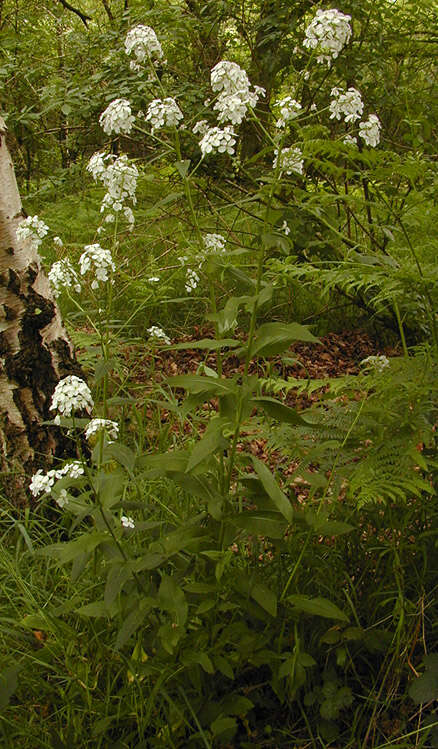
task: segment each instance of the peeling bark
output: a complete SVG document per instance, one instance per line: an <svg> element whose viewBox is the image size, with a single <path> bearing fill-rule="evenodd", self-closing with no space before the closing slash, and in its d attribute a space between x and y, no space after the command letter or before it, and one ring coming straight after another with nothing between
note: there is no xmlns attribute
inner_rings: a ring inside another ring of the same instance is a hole
<svg viewBox="0 0 438 749"><path fill-rule="evenodd" d="M24 217L12 162L6 143L6 125L0 116L0 472L0 483L10 496L21 494L20 490L27 482L28 476L39 467L47 467L55 457L71 451L71 446L66 444L64 436L58 428L44 426L42 422L54 417L49 410L52 393L59 379L69 374L80 374L80 369L75 361L73 349L62 324L61 317L38 254L29 241L17 241L16 228Z"/></svg>

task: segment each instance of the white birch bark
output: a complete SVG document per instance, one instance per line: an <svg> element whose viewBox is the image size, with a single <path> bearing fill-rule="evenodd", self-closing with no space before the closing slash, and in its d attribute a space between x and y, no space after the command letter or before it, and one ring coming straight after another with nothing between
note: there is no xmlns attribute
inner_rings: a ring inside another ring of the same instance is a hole
<svg viewBox="0 0 438 749"><path fill-rule="evenodd" d="M0 117L0 451L1 484L9 489L15 486L18 491L36 467L47 465L55 454L59 454L63 437L58 429L41 425L43 421L52 418L49 408L52 394L57 381L68 374L79 373L71 345L62 324L59 311L37 252L29 241L17 241L16 229L23 217L22 207L11 158L6 144L6 128L4 120Z"/></svg>

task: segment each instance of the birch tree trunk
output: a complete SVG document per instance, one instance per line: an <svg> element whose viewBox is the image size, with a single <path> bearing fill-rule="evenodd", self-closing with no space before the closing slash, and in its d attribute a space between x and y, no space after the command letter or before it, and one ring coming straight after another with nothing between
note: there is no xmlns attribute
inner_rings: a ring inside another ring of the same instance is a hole
<svg viewBox="0 0 438 749"><path fill-rule="evenodd" d="M54 418L49 410L52 394L59 379L69 374L81 374L75 361L73 350L62 324L60 314L37 252L28 240L18 242L15 229L23 218L22 207L11 158L6 144L6 124L0 116L0 484L10 497L21 495L30 475L39 467L47 467L56 455L62 455L66 449L71 453L59 428L41 425L43 421Z"/></svg>

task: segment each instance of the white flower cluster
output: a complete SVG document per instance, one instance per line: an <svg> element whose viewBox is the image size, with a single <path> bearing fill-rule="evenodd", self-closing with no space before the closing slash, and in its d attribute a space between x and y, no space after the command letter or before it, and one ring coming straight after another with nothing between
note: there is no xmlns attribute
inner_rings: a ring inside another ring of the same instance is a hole
<svg viewBox="0 0 438 749"><path fill-rule="evenodd" d="M287 96L277 102L277 105L280 109L280 117L275 125L279 128L284 128L287 122L297 117L299 113L302 108L301 104L290 96Z"/></svg>
<svg viewBox="0 0 438 749"><path fill-rule="evenodd" d="M283 148L279 153L278 149L275 149L275 156L273 164L273 168L276 169L279 163L280 172L284 172L288 175L291 175L292 173L303 174L303 170L304 162L301 150L297 147L289 147L287 148Z"/></svg>
<svg viewBox="0 0 438 749"><path fill-rule="evenodd" d="M40 494L46 494L50 492L56 481L64 477L75 479L84 474L84 469L82 465L79 461L75 461L68 463L61 469L57 470L53 469L49 470L47 474L43 474L40 468L32 477L29 488L34 497L36 497Z"/></svg>
<svg viewBox="0 0 438 749"><path fill-rule="evenodd" d="M265 90L259 86L255 86L252 91L250 82L246 73L237 63L223 60L214 66L211 72L211 86L214 92L219 92L214 108L218 113L218 121L221 123L229 121L234 125L240 124L245 116L249 106L255 107L260 96L265 95Z"/></svg>
<svg viewBox="0 0 438 749"><path fill-rule="evenodd" d="M207 121L208 120L199 120L194 126L192 130L193 134L197 135L198 134L202 136L206 134L209 129L209 125Z"/></svg>
<svg viewBox="0 0 438 749"><path fill-rule="evenodd" d="M86 409L92 409L94 404L90 390L84 380L74 375L69 375L58 382L53 393L50 410L54 410L64 416L70 416L76 411Z"/></svg>
<svg viewBox="0 0 438 749"><path fill-rule="evenodd" d="M350 24L351 16L342 13L336 9L332 9L322 10L318 9L315 16L305 31L305 38L303 42L304 46L311 49L316 49L318 53L317 60L318 63L326 63L330 66L332 59L336 59L342 49L349 41L352 33Z"/></svg>
<svg viewBox="0 0 438 749"><path fill-rule="evenodd" d="M67 258L56 262L52 266L48 274L48 278L52 288L54 296L58 297L64 288L69 287L67 288L73 287L76 292L80 294L81 288L78 277L70 261Z"/></svg>
<svg viewBox="0 0 438 749"><path fill-rule="evenodd" d="M234 148L236 141L235 133L230 126L226 126L223 130L217 127L209 128L208 130L199 143L203 158L210 153L217 151L220 153L226 153L230 155L234 154Z"/></svg>
<svg viewBox="0 0 438 749"><path fill-rule="evenodd" d="M160 43L157 38L156 34L151 27L140 24L130 30L127 34L125 40L125 51L128 56L133 53L135 58L130 65L131 69L138 71L142 69L142 64L147 59L161 59L163 56L163 51Z"/></svg>
<svg viewBox="0 0 438 749"><path fill-rule="evenodd" d="M381 372L389 366L389 362L388 358L384 355L373 355L366 358L359 363L366 368L374 368L377 372Z"/></svg>
<svg viewBox="0 0 438 749"><path fill-rule="evenodd" d="M91 284L91 289L97 289L100 282L106 282L109 277L109 272L115 270L115 266L110 251L104 249L98 244L92 244L85 247L83 252L79 259L80 271L82 275L93 269L95 273L95 278Z"/></svg>
<svg viewBox="0 0 438 749"><path fill-rule="evenodd" d="M117 157L111 154L95 153L90 159L86 169L92 174L95 181L101 181L107 190L101 205L101 212L107 210L117 213L123 211L131 230L135 222L134 216L130 207L125 204L128 199L134 206L136 202L136 191L138 175L137 167L124 155ZM105 219L108 223L114 222L114 216L111 212Z"/></svg>
<svg viewBox="0 0 438 749"><path fill-rule="evenodd" d="M135 528L135 524L133 519L129 516L122 516L121 518L121 522L122 526L126 528L133 529Z"/></svg>
<svg viewBox="0 0 438 749"><path fill-rule="evenodd" d="M370 114L367 121L361 122L359 124L359 135L365 142L367 146L375 147L379 144L380 140L380 134L381 124L378 118L375 114Z"/></svg>
<svg viewBox="0 0 438 749"><path fill-rule="evenodd" d="M156 99L151 102L149 106L145 117L146 121L151 122L151 130L152 134L158 129L165 127L177 127L181 119L183 119L183 115L175 100L170 97L163 99Z"/></svg>
<svg viewBox="0 0 438 749"><path fill-rule="evenodd" d="M158 341L163 341L166 345L170 345L171 341L164 331L159 327L154 325L147 329L147 331L151 339L154 339Z"/></svg>
<svg viewBox="0 0 438 749"><path fill-rule="evenodd" d="M203 242L206 250L210 252L221 253L225 252L226 242L225 238L221 234L207 233L203 238Z"/></svg>
<svg viewBox="0 0 438 749"><path fill-rule="evenodd" d="M197 288L200 278L198 274L194 270L189 268L187 271L185 286L186 293L190 293Z"/></svg>
<svg viewBox="0 0 438 749"><path fill-rule="evenodd" d="M291 231L289 226L286 220L284 220L282 226L281 225L281 229L284 233L286 237L287 236L289 235Z"/></svg>
<svg viewBox="0 0 438 749"><path fill-rule="evenodd" d="M353 146L357 146L357 138L348 134L346 134L343 139L343 143L346 145Z"/></svg>
<svg viewBox="0 0 438 749"><path fill-rule="evenodd" d="M30 216L20 222L16 230L16 236L18 241L29 240L33 249L37 250L43 239L45 237L49 230L47 225L35 215L36 216Z"/></svg>
<svg viewBox="0 0 438 749"><path fill-rule="evenodd" d="M91 157L87 165L86 170L91 173L92 176L95 181L101 179L107 168L105 162L110 156L100 152L95 152Z"/></svg>
<svg viewBox="0 0 438 749"><path fill-rule="evenodd" d="M348 123L358 120L362 116L364 107L360 92L351 86L347 91L336 87L331 90L331 96L334 97L330 103L330 119L335 119L340 120L344 115L344 121Z"/></svg>
<svg viewBox="0 0 438 749"><path fill-rule="evenodd" d="M111 420L100 418L96 418L91 420L87 426L85 432L85 436L87 440L92 436L98 432L102 431L106 431L111 439L117 439L119 432L119 426L117 422Z"/></svg>
<svg viewBox="0 0 438 749"><path fill-rule="evenodd" d="M135 118L132 114L130 104L127 99L116 99L110 103L106 109L102 113L99 118L99 123L102 127L105 133L109 135L113 134L130 134Z"/></svg>

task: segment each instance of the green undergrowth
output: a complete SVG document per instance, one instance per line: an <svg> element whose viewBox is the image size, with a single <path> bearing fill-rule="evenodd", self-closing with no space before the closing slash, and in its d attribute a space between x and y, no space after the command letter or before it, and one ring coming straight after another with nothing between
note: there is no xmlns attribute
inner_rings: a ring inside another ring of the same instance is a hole
<svg viewBox="0 0 438 749"><path fill-rule="evenodd" d="M408 360L393 359L388 366L326 383L322 401L310 410L298 412L281 401L281 380L273 398L267 378L252 395L241 438L244 447L248 437L266 447L263 461L246 448L237 453L230 500L221 488L221 467L229 455L232 435L227 428L228 409L232 407L232 381L197 376L172 378L149 394L146 410L138 412L135 402L110 401L124 394L110 390L109 409L118 404L121 428L119 443L96 443L90 462L90 474L66 485L70 498L67 513L47 497L23 511L2 502L0 567L2 667L0 733L4 747L212 747L340 747L347 748L433 747L435 715L431 701L436 697L436 662L425 654L436 652L436 546L435 368L427 350L420 350ZM222 401L221 415L203 410L207 394ZM288 385L310 392L322 383L303 380ZM135 517L134 529L120 527L120 513ZM159 428L164 407L170 415L170 429ZM183 388L189 395L183 402L173 394ZM420 714L415 703L430 702Z"/></svg>

